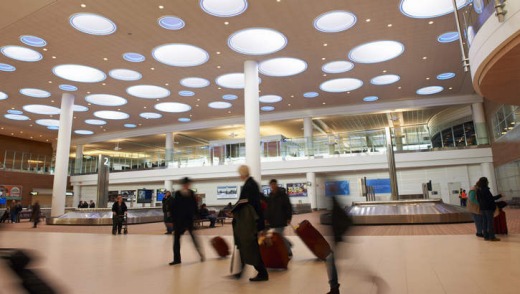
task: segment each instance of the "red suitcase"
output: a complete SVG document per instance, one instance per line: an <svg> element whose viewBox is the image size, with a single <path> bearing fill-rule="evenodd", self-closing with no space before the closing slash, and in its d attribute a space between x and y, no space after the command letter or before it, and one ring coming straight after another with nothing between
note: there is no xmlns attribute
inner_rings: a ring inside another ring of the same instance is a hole
<svg viewBox="0 0 520 294"><path fill-rule="evenodd" d="M331 253L331 248L329 244L318 230L316 230L308 220L304 220L296 227L294 229L296 233L310 250L315 254L315 256L322 260L325 260L327 256Z"/></svg>
<svg viewBox="0 0 520 294"><path fill-rule="evenodd" d="M505 212L501 209L499 211L499 215L494 218L494 230L495 234L508 234L508 230L507 225Z"/></svg>
<svg viewBox="0 0 520 294"><path fill-rule="evenodd" d="M288 252L283 239L278 233L269 233L264 237L259 238L259 244L261 256L266 268L287 269L287 267L289 260Z"/></svg>
<svg viewBox="0 0 520 294"><path fill-rule="evenodd" d="M229 247L226 241L221 237L218 236L211 239L211 244L215 250L216 250L218 255L223 258L223 257L227 257L230 254Z"/></svg>

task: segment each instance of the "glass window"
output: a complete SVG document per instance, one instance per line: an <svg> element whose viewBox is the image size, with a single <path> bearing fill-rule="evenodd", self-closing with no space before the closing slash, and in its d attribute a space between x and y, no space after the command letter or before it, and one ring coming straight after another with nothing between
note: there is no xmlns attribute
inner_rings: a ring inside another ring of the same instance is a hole
<svg viewBox="0 0 520 294"><path fill-rule="evenodd" d="M432 137L432 147L435 148L439 148L443 147L442 144L441 135L439 132Z"/></svg>
<svg viewBox="0 0 520 294"><path fill-rule="evenodd" d="M455 146L458 147L466 146L466 141L464 128L463 124L452 127L454 128L453 129L453 133L455 142Z"/></svg>
<svg viewBox="0 0 520 294"><path fill-rule="evenodd" d="M466 145L468 146L477 145L476 137L475 133L474 126L473 122L468 122L463 124L464 128L465 135L466 141Z"/></svg>
<svg viewBox="0 0 520 294"><path fill-rule="evenodd" d="M454 145L454 140L452 132L452 128L449 128L442 131L442 135L443 147L453 147Z"/></svg>

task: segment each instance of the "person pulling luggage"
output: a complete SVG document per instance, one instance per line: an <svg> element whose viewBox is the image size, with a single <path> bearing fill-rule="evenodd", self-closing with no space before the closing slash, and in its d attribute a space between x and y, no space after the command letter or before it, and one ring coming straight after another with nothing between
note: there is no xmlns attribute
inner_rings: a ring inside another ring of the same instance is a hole
<svg viewBox="0 0 520 294"><path fill-rule="evenodd" d="M117 198L116 202L112 205L113 221L112 234L116 236L116 229L118 234L121 234L124 218L127 213L127 207L124 201L123 200L122 195L118 195Z"/></svg>
<svg viewBox="0 0 520 294"><path fill-rule="evenodd" d="M266 216L267 222L270 228L275 232L279 234L283 239L286 246L289 257L292 257L292 251L291 249L292 245L284 235L284 231L285 227L291 223L293 212L291 203L285 189L278 186L278 183L276 179L271 179L269 183L271 190L267 199L267 205Z"/></svg>

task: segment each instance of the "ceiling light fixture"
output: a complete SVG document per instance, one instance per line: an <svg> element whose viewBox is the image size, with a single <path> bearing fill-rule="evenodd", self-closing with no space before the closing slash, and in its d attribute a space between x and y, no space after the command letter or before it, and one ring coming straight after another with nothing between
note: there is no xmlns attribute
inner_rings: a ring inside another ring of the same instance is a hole
<svg viewBox="0 0 520 294"><path fill-rule="evenodd" d="M354 26L357 20L356 16L352 12L346 11L337 10L324 13L317 17L314 21L314 27L321 32L332 33L344 31Z"/></svg>
<svg viewBox="0 0 520 294"><path fill-rule="evenodd" d="M246 10L248 6L248 2L245 0L200 0L200 6L203 11L211 15L219 17L232 17L241 14Z"/></svg>
<svg viewBox="0 0 520 294"><path fill-rule="evenodd" d="M287 38L281 33L273 29L257 27L258 28L247 28L233 33L228 39L228 46L236 52L248 55L260 55L269 54L282 50L287 44Z"/></svg>

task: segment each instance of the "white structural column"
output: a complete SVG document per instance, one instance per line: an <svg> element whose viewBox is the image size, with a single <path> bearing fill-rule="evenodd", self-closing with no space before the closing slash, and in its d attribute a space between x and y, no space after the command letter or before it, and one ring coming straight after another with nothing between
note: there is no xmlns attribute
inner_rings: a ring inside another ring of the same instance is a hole
<svg viewBox="0 0 520 294"><path fill-rule="evenodd" d="M485 162L487 163L481 163L482 175L482 176L487 178L489 183L489 187L491 192L493 195L497 195L498 193L496 181L495 172L494 168L493 163Z"/></svg>
<svg viewBox="0 0 520 294"><path fill-rule="evenodd" d="M472 106L472 115L475 131L477 142L478 145L489 144L489 138L487 132L486 121L483 107L483 103L479 102L480 103L473 103Z"/></svg>
<svg viewBox="0 0 520 294"><path fill-rule="evenodd" d="M165 162L166 166L169 166L171 162L172 164L173 162L173 155L174 151L173 146L173 142L174 138L172 133L171 132L167 132L165 138Z"/></svg>
<svg viewBox="0 0 520 294"><path fill-rule="evenodd" d="M316 174L313 172L308 172L306 173L307 185L307 191L308 197L310 201L311 207L311 209L316 210L318 209L318 205L316 189Z"/></svg>
<svg viewBox="0 0 520 294"><path fill-rule="evenodd" d="M173 193L173 181L171 180L166 180L165 179L164 184L165 189Z"/></svg>
<svg viewBox="0 0 520 294"><path fill-rule="evenodd" d="M72 207L76 207L78 204L80 199L81 187L81 186L77 184L73 186L73 198Z"/></svg>
<svg viewBox="0 0 520 294"><path fill-rule="evenodd" d="M74 168L74 174L81 174L83 163L83 156L84 146L82 145L77 145L76 148L76 154Z"/></svg>
<svg viewBox="0 0 520 294"><path fill-rule="evenodd" d="M75 98L71 93L62 93L60 118L56 154L55 169L53 186L52 203L51 216L56 217L64 214L66 195L66 190L68 174L68 168L70 147L74 100Z"/></svg>
<svg viewBox="0 0 520 294"><path fill-rule="evenodd" d="M311 156L314 155L313 144L313 127L312 118L310 117L305 117L303 120L304 137L306 142L306 144L307 156Z"/></svg>
<svg viewBox="0 0 520 294"><path fill-rule="evenodd" d="M259 106L259 89L258 64L254 61L245 61L244 65L245 83L244 91L245 123L245 133L246 163L250 169L250 174L259 184L261 181L260 148L260 129Z"/></svg>

